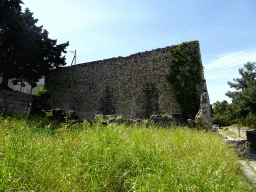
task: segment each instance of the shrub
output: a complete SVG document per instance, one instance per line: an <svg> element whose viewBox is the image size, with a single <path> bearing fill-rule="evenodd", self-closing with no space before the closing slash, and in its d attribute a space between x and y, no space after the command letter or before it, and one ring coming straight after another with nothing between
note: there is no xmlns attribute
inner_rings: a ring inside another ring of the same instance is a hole
<svg viewBox="0 0 256 192"><path fill-rule="evenodd" d="M39 87L37 92L31 95L37 96L44 95L48 94L48 91L47 90L40 87Z"/></svg>
<svg viewBox="0 0 256 192"><path fill-rule="evenodd" d="M74 110L69 110L69 115L70 119L74 120L78 120L79 119L77 115L76 115Z"/></svg>
<svg viewBox="0 0 256 192"><path fill-rule="evenodd" d="M13 112L2 112L1 114L0 112L0 116L2 116L4 118L8 118L9 117L14 118L15 116Z"/></svg>

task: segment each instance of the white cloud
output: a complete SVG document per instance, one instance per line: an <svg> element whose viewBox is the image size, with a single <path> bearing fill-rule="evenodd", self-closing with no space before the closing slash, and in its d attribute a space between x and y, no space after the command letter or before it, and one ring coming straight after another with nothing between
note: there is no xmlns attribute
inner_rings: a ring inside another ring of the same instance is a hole
<svg viewBox="0 0 256 192"><path fill-rule="evenodd" d="M242 52L238 52L233 54L229 54L224 56L220 55L217 57L221 57L220 58L205 66L205 70L213 70L213 69L226 67L229 68L237 66L241 67L240 68L244 66L247 62L251 62L256 61L256 54L255 52L251 53L247 53L243 51Z"/></svg>

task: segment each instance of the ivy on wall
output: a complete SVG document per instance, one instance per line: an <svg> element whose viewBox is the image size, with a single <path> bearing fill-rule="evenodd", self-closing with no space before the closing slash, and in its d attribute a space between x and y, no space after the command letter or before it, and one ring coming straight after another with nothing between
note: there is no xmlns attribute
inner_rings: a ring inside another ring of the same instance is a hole
<svg viewBox="0 0 256 192"><path fill-rule="evenodd" d="M197 112L198 112L197 107L197 94L196 96L198 86L202 86L202 80L201 71L203 67L198 57L198 51L199 41L186 42L191 43L195 42L194 47L189 51L191 51L189 54L188 48L188 44L184 42L178 45L176 48L172 49L172 57L175 59L170 66L170 73L165 75L167 81L171 86L174 93L174 97L179 105L180 105L184 120L189 119L194 119ZM192 55L191 62L185 55ZM184 51L184 54L181 54L181 46ZM185 68L185 73L181 71Z"/></svg>

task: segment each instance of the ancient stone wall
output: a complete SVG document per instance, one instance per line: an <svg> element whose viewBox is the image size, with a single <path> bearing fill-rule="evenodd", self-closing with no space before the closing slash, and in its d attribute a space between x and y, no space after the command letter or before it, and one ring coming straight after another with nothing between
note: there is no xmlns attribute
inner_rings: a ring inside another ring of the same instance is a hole
<svg viewBox="0 0 256 192"><path fill-rule="evenodd" d="M10 111L15 113L13 114L22 113L20 114L25 114L27 115L30 111L29 112L32 103L34 99L33 96L28 94L22 93L18 91L14 91L0 90L0 112L6 112Z"/></svg>
<svg viewBox="0 0 256 192"><path fill-rule="evenodd" d="M60 108L68 112L68 110L75 110L80 119L90 119L101 113L104 115L116 114L121 115L126 118L144 118L152 114L161 114L175 116L180 119L181 113L180 107L173 97L173 91L171 87L167 82L164 75L169 73L169 67L175 58L172 57L171 49L178 47L175 45L170 47L134 54L127 57L120 57L79 64L72 66L59 68L51 71L49 75L45 77L45 87L50 93L49 103L52 108ZM191 41L186 46L181 48L181 54L186 50L192 54L188 57L191 61L191 57L197 57L201 60L200 50L198 41ZM205 82L204 86L198 87L197 97L198 109L199 111L201 94L207 90ZM195 55L190 51L195 49L199 52ZM185 69L182 71L185 73Z"/></svg>

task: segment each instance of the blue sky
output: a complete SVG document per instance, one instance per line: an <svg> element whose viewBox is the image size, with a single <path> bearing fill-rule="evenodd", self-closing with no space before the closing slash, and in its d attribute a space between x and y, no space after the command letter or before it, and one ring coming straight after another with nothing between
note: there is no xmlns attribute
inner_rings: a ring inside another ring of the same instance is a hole
<svg viewBox="0 0 256 192"><path fill-rule="evenodd" d="M43 29L48 29L50 39L57 39L57 45L69 41L70 45L65 50L72 51L76 50L77 54L76 64L106 59L120 56L125 57L137 53L179 44L186 41L199 40L204 73L208 89L211 104L216 102L225 100L230 104L233 100L224 94L228 91L237 91L228 85L228 81L234 83L233 78L241 78L238 69L243 67L248 62L256 62L256 32L255 28L256 20L256 1L252 0L217 0L213 1L199 0L131 0L127 1L121 0L109 0L107 1L99 0L23 0L22 13L27 6L33 14L34 18L38 19L37 26L44 25ZM67 66L71 65L75 53L67 52L66 57Z"/></svg>

